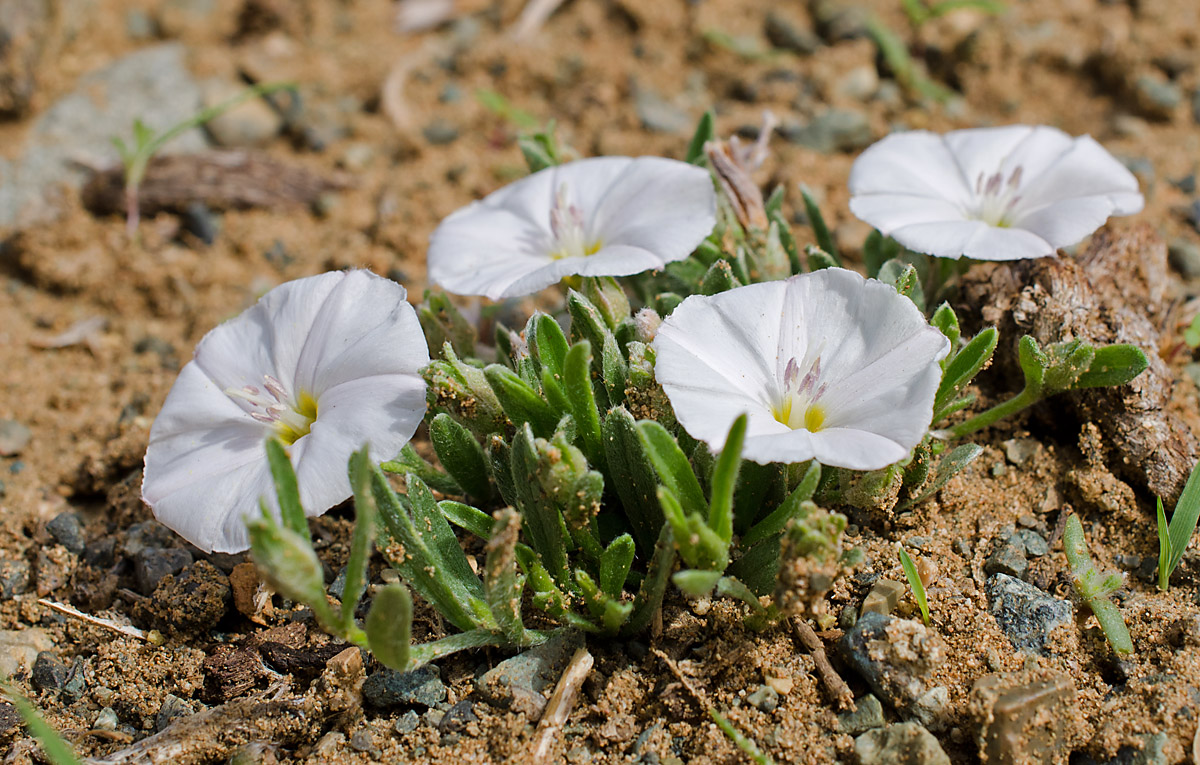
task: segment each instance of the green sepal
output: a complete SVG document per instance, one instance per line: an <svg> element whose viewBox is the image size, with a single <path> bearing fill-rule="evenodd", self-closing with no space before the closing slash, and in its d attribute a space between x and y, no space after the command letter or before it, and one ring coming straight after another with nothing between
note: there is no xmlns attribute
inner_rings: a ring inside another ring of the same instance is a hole
<svg viewBox="0 0 1200 765"><path fill-rule="evenodd" d="M309 539L276 522L265 503L260 503L262 516L247 520L251 557L266 581L277 592L290 599L310 606L326 626L336 629L337 621L326 600L323 569Z"/></svg>
<svg viewBox="0 0 1200 765"><path fill-rule="evenodd" d="M899 542L897 548L902 567L912 592L920 610L924 624L928 626L930 622L930 615L926 593L923 581L920 576L915 564Z"/></svg>
<svg viewBox="0 0 1200 765"><path fill-rule="evenodd" d="M892 285L898 293L912 300L919 309L924 311L925 305L925 299L919 274L915 266L898 259L892 259L882 265L877 277L880 281Z"/></svg>

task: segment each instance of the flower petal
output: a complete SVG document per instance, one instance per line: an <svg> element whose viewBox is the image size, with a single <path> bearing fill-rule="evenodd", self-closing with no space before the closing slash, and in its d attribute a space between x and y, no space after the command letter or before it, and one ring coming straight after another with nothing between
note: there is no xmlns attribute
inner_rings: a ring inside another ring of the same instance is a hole
<svg viewBox="0 0 1200 765"><path fill-rule="evenodd" d="M990 226L981 221L961 221L957 222L937 222L909 225L892 232L892 237L907 248L939 257L954 258L965 257L982 260L1009 260L1050 256L1055 254L1055 248L1032 232L1017 228L1001 228Z"/></svg>
<svg viewBox="0 0 1200 765"><path fill-rule="evenodd" d="M715 225L716 196L708 172L686 163L659 158L596 157L542 170L504 188L446 218L432 236L428 256L429 280L450 291L461 294L481 294L493 299L531 294L572 275L630 275L687 257ZM600 246L591 256L559 257L550 217L560 190L567 202L580 213L587 241Z"/></svg>
<svg viewBox="0 0 1200 765"><path fill-rule="evenodd" d="M349 381L385 375L407 375L420 380L419 370L429 363L427 344L414 309L406 300L406 290L398 284L367 271L360 270L339 274L342 278L319 306L296 363L294 374L298 393L303 390L321 401L326 392ZM424 412L424 403L416 408Z"/></svg>
<svg viewBox="0 0 1200 765"><path fill-rule="evenodd" d="M1063 241L1053 242L1056 247L1074 244L1101 225L1109 215L1124 215L1139 212L1144 204L1136 176L1089 136L1081 136L1073 141L1058 157L1039 174L1029 179L1022 187L1020 200L1014 211L1013 225L1033 229L1026 221L1049 207L1064 201L1079 199L1103 199L1108 202L1109 212L1099 221L1073 238ZM1061 227L1063 231L1083 230L1083 222L1068 221ZM1080 213L1094 219L1100 209L1097 204ZM1074 211L1068 208L1062 211L1069 214Z"/></svg>
<svg viewBox="0 0 1200 765"><path fill-rule="evenodd" d="M294 444L291 457L296 470L303 503L309 516L319 515L350 496L351 489L347 472L347 464L351 454L367 445L374 463L394 457L411 438L422 421L425 410L425 385L420 375L392 374L352 380L325 391L318 401L318 415L309 433Z"/></svg>
<svg viewBox="0 0 1200 765"><path fill-rule="evenodd" d="M821 464L863 471L882 469L904 458L915 444L905 445L869 431L853 428L828 428L812 435L815 457Z"/></svg>
<svg viewBox="0 0 1200 765"><path fill-rule="evenodd" d="M869 223L885 235L891 236L898 229L915 224L950 222L960 222L966 219L963 211L957 204L944 200L904 193L880 194L853 196L849 203L850 211L860 219Z"/></svg>
<svg viewBox="0 0 1200 765"><path fill-rule="evenodd" d="M1039 139L1045 137L1057 144L1056 136L1061 135L1069 141L1069 137L1053 128L1036 128L1025 125L1011 125L998 127L976 128L948 132L943 137L946 146L953 155L963 177L974 199L976 189L981 180L1000 172L1005 179L1009 176L1003 172L1007 158L1022 150L1029 151L1031 141L1036 146Z"/></svg>
<svg viewBox="0 0 1200 765"><path fill-rule="evenodd" d="M893 133L869 147L854 161L849 178L849 189L853 197L899 193L944 201L965 208L971 202L972 194L967 179L963 174L956 158L941 136L927 131ZM873 220L863 218L869 223L875 224Z"/></svg>

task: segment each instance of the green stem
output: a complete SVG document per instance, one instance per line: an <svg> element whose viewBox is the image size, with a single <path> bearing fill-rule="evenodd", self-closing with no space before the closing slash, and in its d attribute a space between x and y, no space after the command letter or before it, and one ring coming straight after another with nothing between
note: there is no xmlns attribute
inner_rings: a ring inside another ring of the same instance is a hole
<svg viewBox="0 0 1200 765"><path fill-rule="evenodd" d="M201 110L191 117L178 123L144 144L138 145L126 162L125 173L125 197L127 217L127 231L131 237L135 235L140 216L138 200L138 190L151 159L163 145L190 129L204 124L246 101L281 90L297 88L293 82L261 83L248 88L227 100Z"/></svg>
<svg viewBox="0 0 1200 765"><path fill-rule="evenodd" d="M1133 653L1133 646L1130 634L1118 608L1106 597L1097 597L1086 601L1096 618L1107 640L1116 654L1127 655Z"/></svg>
<svg viewBox="0 0 1200 765"><path fill-rule="evenodd" d="M948 440L958 439L988 427L1000 420L1028 408L1042 399L1040 385L1036 388L1027 386L1023 391L1012 398L978 414L971 418L952 427L939 431L939 435Z"/></svg>

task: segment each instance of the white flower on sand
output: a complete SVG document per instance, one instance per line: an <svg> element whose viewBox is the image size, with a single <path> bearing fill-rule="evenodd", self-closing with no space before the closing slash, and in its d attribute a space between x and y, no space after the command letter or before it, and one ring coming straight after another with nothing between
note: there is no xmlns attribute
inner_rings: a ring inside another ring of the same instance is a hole
<svg viewBox="0 0 1200 765"><path fill-rule="evenodd" d="M505 187L447 217L433 233L428 253L428 279L451 293L481 295L494 299L532 294L570 276L623 276L657 268L687 257L715 226L716 194L706 169L679 161L655 157L598 157L547 168Z"/></svg>
<svg viewBox="0 0 1200 765"><path fill-rule="evenodd" d="M944 135L921 131L894 134L869 147L854 163L849 177L852 213L911 250L941 257L1005 260L1051 256L1058 248L1075 244L1102 225L1110 216L1137 213L1144 206L1135 176L1088 135L1074 138L1051 126L1015 126L952 131Z"/></svg>
<svg viewBox="0 0 1200 765"><path fill-rule="evenodd" d="M351 495L346 466L351 453L368 444L375 459L391 459L410 438L426 413L425 386L419 371L429 362L426 342L402 286L366 271L333 272L289 282L269 291L254 307L209 332L196 347L194 359L183 368L152 427L145 462L143 496L159 520L204 551L235 552L250 546L243 516L257 513L260 497L278 509L265 451L265 440L276 435L288 445L304 506L310 515L318 515Z"/></svg>
<svg viewBox="0 0 1200 765"><path fill-rule="evenodd" d="M931 422L934 396L941 379L940 361L949 352L949 341L927 322L915 305L886 284L844 269L831 268L778 281L749 285L712 296L690 296L662 323L653 345L656 353L655 373L686 432L716 449L722 445L731 425L741 413L749 415L743 457L762 464L816 459L823 464L859 470L881 469L901 459L922 440Z"/></svg>

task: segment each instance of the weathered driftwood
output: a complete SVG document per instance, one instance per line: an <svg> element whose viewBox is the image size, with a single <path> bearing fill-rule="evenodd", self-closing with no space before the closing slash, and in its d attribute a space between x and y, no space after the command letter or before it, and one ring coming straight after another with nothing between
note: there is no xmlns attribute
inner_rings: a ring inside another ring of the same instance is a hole
<svg viewBox="0 0 1200 765"><path fill-rule="evenodd" d="M299 206L312 205L321 194L348 187L347 180L339 177L329 178L294 164L281 161L261 152L235 151L214 151L198 154L157 156L150 162L139 188L139 204L142 215L152 215L160 211L181 212L191 204L199 202L214 210ZM98 172L83 189L82 198L85 206L95 214L125 214L124 171L119 167Z"/></svg>
<svg viewBox="0 0 1200 765"><path fill-rule="evenodd" d="M1164 300L1167 282L1166 246L1148 224L1098 231L1087 250L1076 257L1047 258L974 267L964 280L960 315L971 316L981 324L998 326L1002 340L995 361L1015 385L1021 380L1016 351L1019 338L1027 333L1043 345L1078 338L1098 344L1127 343L1140 347L1151 361L1148 369L1128 385L1066 393L1056 399L1080 420L1097 424L1110 451L1111 469L1124 479L1172 502L1178 497L1196 459L1197 440L1178 416L1168 410L1173 377L1160 355L1159 323L1167 310Z"/></svg>

